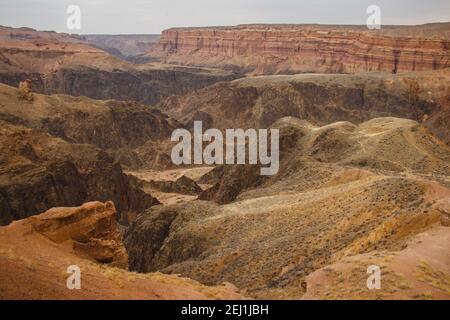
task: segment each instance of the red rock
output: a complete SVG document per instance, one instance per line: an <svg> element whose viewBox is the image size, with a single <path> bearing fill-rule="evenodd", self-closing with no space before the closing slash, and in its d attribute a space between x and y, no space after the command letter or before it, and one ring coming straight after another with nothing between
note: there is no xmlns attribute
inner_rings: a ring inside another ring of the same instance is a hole
<svg viewBox="0 0 450 320"><path fill-rule="evenodd" d="M114 204L110 202L103 203L99 202L88 202L79 207L69 207L53 208L37 216L30 217L29 221L34 230L42 234L54 242L59 243L67 241L72 241L72 245L74 250L79 256L87 258L103 263L111 263L116 266L127 268L128 262L128 258L124 247L122 243L122 237L117 228L115 218L116 210Z"/></svg>
<svg viewBox="0 0 450 320"><path fill-rule="evenodd" d="M351 73L366 71L385 71L392 72L433 70L450 66L448 24L438 24L404 28L400 27L388 27L379 31L368 30L364 27L321 26L313 25L245 25L233 27L189 28L177 28L165 30L162 34L159 45L150 54L162 57L165 62L193 65L221 66L235 67L258 74L295 73L306 72Z"/></svg>

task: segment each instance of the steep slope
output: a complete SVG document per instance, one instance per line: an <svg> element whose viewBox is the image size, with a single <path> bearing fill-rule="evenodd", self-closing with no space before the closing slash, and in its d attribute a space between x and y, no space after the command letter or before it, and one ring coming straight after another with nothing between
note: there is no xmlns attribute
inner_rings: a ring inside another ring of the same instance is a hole
<svg viewBox="0 0 450 320"><path fill-rule="evenodd" d="M108 100L104 101L85 98L59 95L47 96L33 93L33 100L29 101L20 98L19 91L15 88L0 84L0 119L15 124L21 124L28 127L41 130L72 143L91 144L110 152L124 165L131 167L152 166L165 165L168 160L166 159L163 141L168 139L174 129L181 125L169 118L158 110L150 108L137 102Z"/></svg>
<svg viewBox="0 0 450 320"><path fill-rule="evenodd" d="M204 128L211 127L222 129L231 128L267 128L283 116L292 116L307 120L320 126L338 121L350 121L358 124L376 117L393 116L420 121L439 137L448 143L449 132L447 122L450 99L450 69L428 72L406 73L399 75L392 75L380 73L366 73L351 75L302 74L289 76L269 76L251 77L214 85L183 96L166 99L161 105L162 110L191 128L193 120L202 120Z"/></svg>
<svg viewBox="0 0 450 320"><path fill-rule="evenodd" d="M212 66L221 66L245 71L254 74L288 74L308 72L335 73L348 73L374 71L398 72L432 70L449 67L450 63L449 43L450 37L450 23L416 26L385 26L380 30L368 30L366 26L277 25L242 25L231 27L175 28L163 31L159 44L149 55L163 58L165 62L191 65Z"/></svg>
<svg viewBox="0 0 450 320"><path fill-rule="evenodd" d="M34 91L48 94L59 93L103 99L133 100L151 104L156 103L165 97L175 94L181 94L210 85L218 81L235 79L237 75L216 69L183 67L158 64L151 64L135 65L115 57L102 50L89 45L82 37L74 37L62 34L40 32L28 29L19 29L0 27L0 82L18 87L19 82L28 78L32 80Z"/></svg>
<svg viewBox="0 0 450 320"><path fill-rule="evenodd" d="M392 118L375 119L357 126L346 121L322 127L316 127L302 120L286 118L274 124L281 129L281 163L278 175L262 179L257 166L232 166L216 176L211 174L210 179L219 178L210 198L226 205L205 201L196 201L184 204L151 208L137 218L126 234L125 242L129 255L130 269L145 272L158 271L185 275L208 285L228 281L245 290L247 295L259 298L301 298L307 289L305 277L313 272L345 257L380 250L401 250L412 236L439 225L448 225L449 208L446 204L450 196L450 148L435 138L414 121Z"/></svg>
<svg viewBox="0 0 450 320"><path fill-rule="evenodd" d="M145 275L133 273L120 268L126 260L126 254L114 219L115 209L112 203L91 202L77 208L54 208L40 215L13 223L6 227L0 227L0 299L152 299L241 299L242 297L233 286L226 284L216 287L207 287L188 279L156 273ZM71 274L67 272L68 268L75 265L81 269L81 290L69 290L66 285L67 279Z"/></svg>
<svg viewBox="0 0 450 320"><path fill-rule="evenodd" d="M157 203L157 200L146 194L123 173L120 164L105 152L91 145L83 144L73 144L33 129L0 121L0 225L9 224L13 220L26 218L31 214L36 214L56 206L75 206L91 200L107 201L111 200L115 202L120 216L130 213L137 213Z"/></svg>
<svg viewBox="0 0 450 320"><path fill-rule="evenodd" d="M294 118L283 118L273 125L280 130L280 168L277 175L270 177L262 177L258 166L217 166L207 177L214 186L199 196L203 200L213 200L219 203L228 203L238 198L251 198L269 195L276 195L280 192L303 191L322 187L334 179L338 185L341 180L352 179L358 180L365 175L372 175L368 172L359 170L363 168L383 173L409 175L420 175L450 186L448 178L450 167L449 147L433 136L423 127L410 120L394 118L377 118L356 126L348 122L340 122L321 127L316 127L305 121ZM349 173L347 178L340 176L345 168L357 168ZM244 192L258 186L264 187Z"/></svg>

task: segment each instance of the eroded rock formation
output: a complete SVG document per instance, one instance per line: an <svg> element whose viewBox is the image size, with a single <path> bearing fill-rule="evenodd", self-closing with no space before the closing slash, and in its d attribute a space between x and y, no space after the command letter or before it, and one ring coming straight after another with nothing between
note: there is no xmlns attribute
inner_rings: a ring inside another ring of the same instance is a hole
<svg viewBox="0 0 450 320"><path fill-rule="evenodd" d="M157 273L147 274L139 274L127 271L127 256L122 241L122 237L116 225L114 203L89 202L79 207L67 207L53 208L41 214L15 222L8 226L0 228L0 299L126 299L243 299L234 286L225 283L215 287L208 287L189 279ZM75 266L81 270L81 289L68 291L67 282Z"/></svg>
<svg viewBox="0 0 450 320"><path fill-rule="evenodd" d="M28 101L33 101L33 94L31 88L31 80L29 79L27 79L19 83L19 87L18 96L19 98Z"/></svg>
<svg viewBox="0 0 450 320"><path fill-rule="evenodd" d="M128 257L122 242L122 237L116 226L116 210L112 202L101 203L101 202L86 203L79 207L68 208L61 207L57 208L53 208L37 216L30 217L29 221L34 230L45 236L54 242L61 243L65 241L72 241L74 251L79 255L101 263L106 263L126 269L128 266Z"/></svg>

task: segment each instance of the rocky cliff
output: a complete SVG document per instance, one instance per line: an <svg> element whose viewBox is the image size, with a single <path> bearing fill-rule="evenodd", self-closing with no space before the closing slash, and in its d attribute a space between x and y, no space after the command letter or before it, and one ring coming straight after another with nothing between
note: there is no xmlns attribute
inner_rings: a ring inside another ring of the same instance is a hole
<svg viewBox="0 0 450 320"><path fill-rule="evenodd" d="M162 57L166 62L194 65L220 66L240 69L257 74L298 73L302 72L343 73L351 73L365 71L385 71L394 73L406 71L434 70L450 66L449 39L450 24L432 24L413 27L385 27L381 30L369 30L365 27L304 25L243 25L232 27L188 28L177 28L165 30L162 34L159 44L149 55Z"/></svg>

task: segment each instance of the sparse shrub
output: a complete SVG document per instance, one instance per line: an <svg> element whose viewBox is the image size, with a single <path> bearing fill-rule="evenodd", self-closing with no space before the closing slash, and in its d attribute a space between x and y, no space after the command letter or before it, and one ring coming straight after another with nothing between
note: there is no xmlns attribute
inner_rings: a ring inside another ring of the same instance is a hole
<svg viewBox="0 0 450 320"><path fill-rule="evenodd" d="M31 102L35 99L34 98L31 88L31 80L29 79L24 80L26 81L22 81L19 83L18 94L19 99L25 100Z"/></svg>

